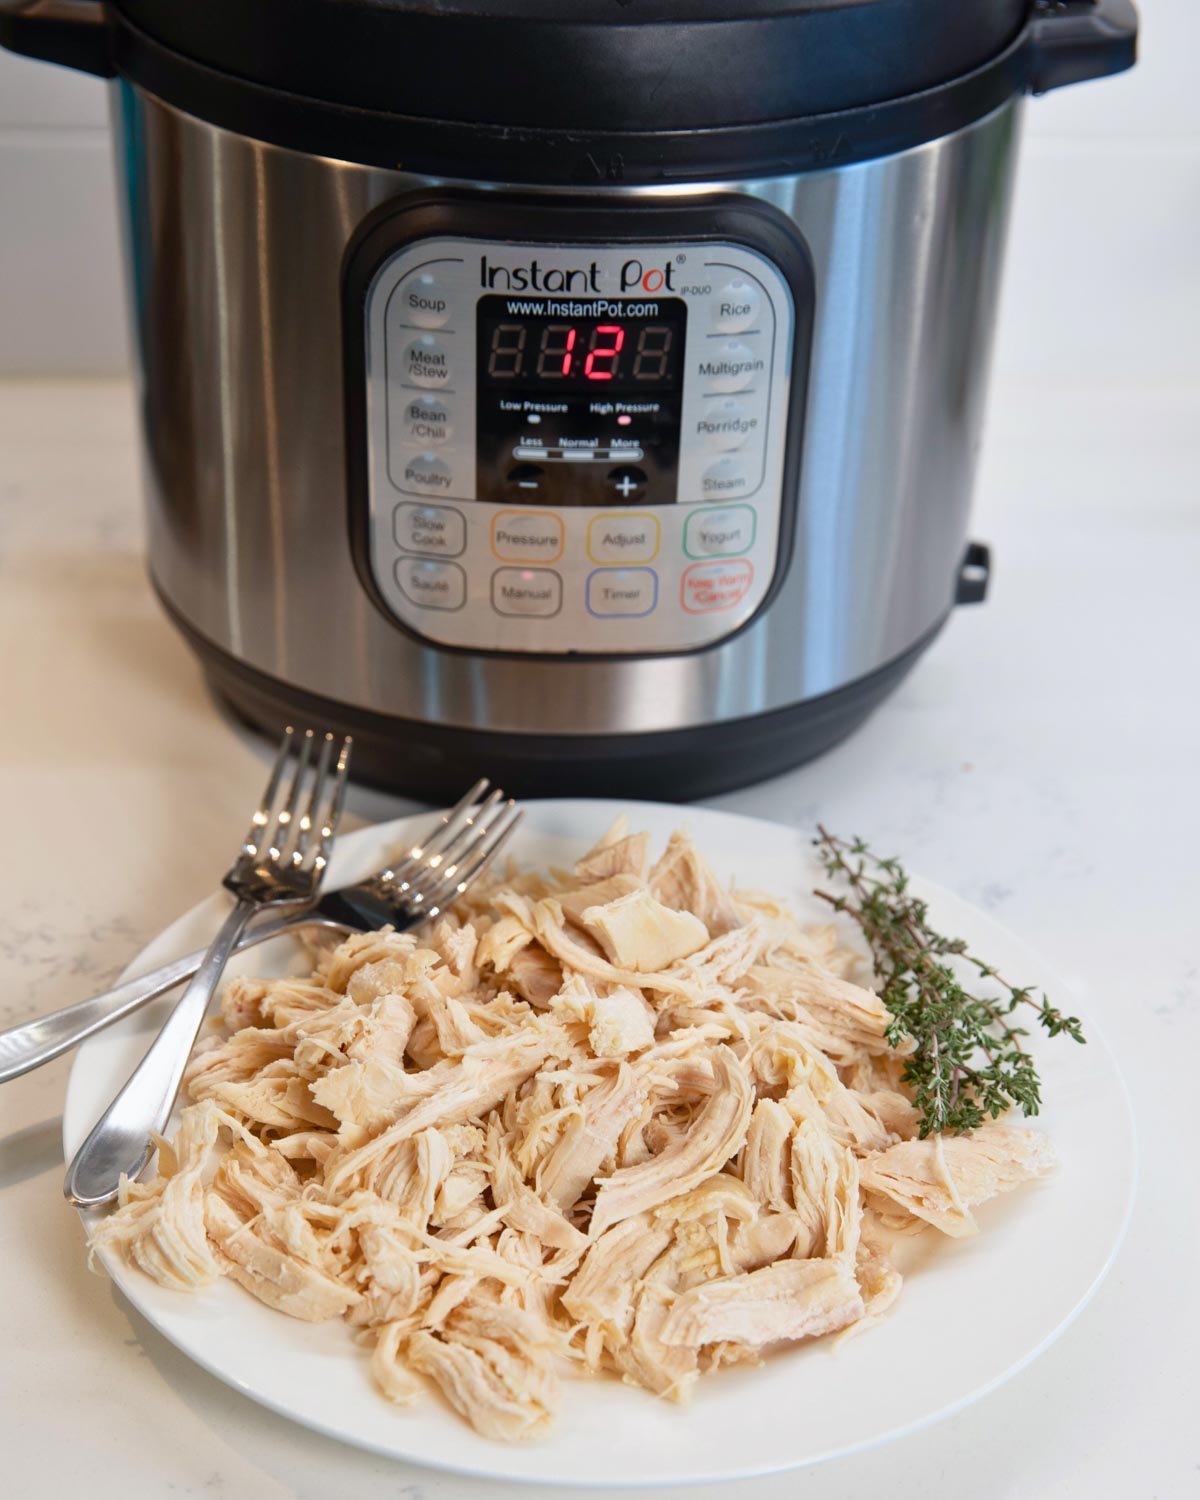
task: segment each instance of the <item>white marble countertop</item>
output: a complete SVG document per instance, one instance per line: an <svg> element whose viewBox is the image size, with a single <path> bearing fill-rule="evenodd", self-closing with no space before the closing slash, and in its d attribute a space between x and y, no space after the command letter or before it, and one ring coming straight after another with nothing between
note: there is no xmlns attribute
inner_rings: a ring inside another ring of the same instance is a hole
<svg viewBox="0 0 1200 1500"><path fill-rule="evenodd" d="M699 1500L857 1500L868 1493L903 1500L961 1493L977 1500L1168 1500L1200 1493L1195 1417L1198 1231L1192 1093L1200 1034L1196 854L1200 841L1200 390L1000 390L994 403L974 532L995 545L994 595L985 608L962 612L909 680L861 732L817 763L717 803L808 827L818 816L900 852L912 867L979 903L1053 958L1118 1051L1135 1101L1142 1169L1135 1215L1117 1266L1091 1305L1048 1353L997 1392L955 1417L879 1450L769 1480L683 1491ZM131 393L122 382L0 382L0 768L4 835L0 858L0 1026L81 998L117 972L147 938L209 891L261 776L266 751L215 710L192 659L159 612L143 575ZM0 1088L0 1429L5 1495L130 1500L178 1494L410 1500L500 1500L518 1490L406 1468L333 1444L262 1410L192 1366L86 1268L81 1226L61 1198L60 1118L69 1058ZM393 816L412 804L357 790L348 810L358 821Z"/></svg>

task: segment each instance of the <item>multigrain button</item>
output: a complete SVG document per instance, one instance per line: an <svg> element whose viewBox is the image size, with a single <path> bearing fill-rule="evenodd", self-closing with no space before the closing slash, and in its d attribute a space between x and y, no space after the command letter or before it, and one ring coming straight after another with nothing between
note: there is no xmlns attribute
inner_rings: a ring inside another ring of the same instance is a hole
<svg viewBox="0 0 1200 1500"><path fill-rule="evenodd" d="M605 568L594 571L587 580L586 601L589 612L596 616L638 617L647 615L653 611L657 603L658 585L657 575L652 568Z"/></svg>
<svg viewBox="0 0 1200 1500"><path fill-rule="evenodd" d="M428 556L458 556L465 550L466 530L464 517L457 511L441 506L422 506L404 503L398 506L395 515L395 536L397 543L403 550Z"/></svg>
<svg viewBox="0 0 1200 1500"><path fill-rule="evenodd" d="M449 320L449 300L443 283L433 272L423 271L407 278L403 284L400 293L402 321L420 328L431 329L442 328Z"/></svg>
<svg viewBox="0 0 1200 1500"><path fill-rule="evenodd" d="M502 511L496 515L492 525L492 551L499 560L538 563L555 562L563 553L563 529L561 520L556 514L549 512Z"/></svg>
<svg viewBox="0 0 1200 1500"><path fill-rule="evenodd" d="M403 436L406 440L426 446L439 446L449 441L453 433L450 404L438 396L415 396L404 403L402 422Z"/></svg>
<svg viewBox="0 0 1200 1500"><path fill-rule="evenodd" d="M448 352L443 342L431 334L425 334L409 342L402 352L400 378L404 384L440 389L449 383L450 365Z"/></svg>
<svg viewBox="0 0 1200 1500"><path fill-rule="evenodd" d="M660 525L657 517L645 512L625 512L617 514L602 514L593 518L589 525L587 539L588 557L594 562L600 564L643 563L653 561L658 552L660 543Z"/></svg>
<svg viewBox="0 0 1200 1500"><path fill-rule="evenodd" d="M740 559L726 562L706 562L693 564L684 573L681 584L681 603L685 611L695 614L727 610L741 602L749 591L753 580L753 566L748 560Z"/></svg>
<svg viewBox="0 0 1200 1500"><path fill-rule="evenodd" d="M750 505L736 505L722 508L702 508L691 512L687 518L684 540L684 551L690 557L732 557L749 551L753 545L756 528L756 513Z"/></svg>
<svg viewBox="0 0 1200 1500"><path fill-rule="evenodd" d="M492 606L497 613L509 616L542 617L554 616L560 611L562 603L562 580L559 574L549 569L508 567L496 570L492 576Z"/></svg>
<svg viewBox="0 0 1200 1500"><path fill-rule="evenodd" d="M462 567L455 563L423 560L416 558L402 558L396 564L395 573L398 585L406 598L421 608L448 611L460 609L466 600L466 575Z"/></svg>
<svg viewBox="0 0 1200 1500"><path fill-rule="evenodd" d="M718 289L710 306L713 324L716 331L731 334L744 332L757 326L760 311L761 299L759 290L753 283L735 276Z"/></svg>
<svg viewBox="0 0 1200 1500"><path fill-rule="evenodd" d="M739 450L752 436L756 436L761 426L760 416L745 401L731 397L721 400L705 402L696 424L696 436L710 448L720 451Z"/></svg>
<svg viewBox="0 0 1200 1500"><path fill-rule="evenodd" d="M706 391L725 394L746 391L766 373L766 359L748 342L740 340L709 340L710 347L703 349L697 369Z"/></svg>
<svg viewBox="0 0 1200 1500"><path fill-rule="evenodd" d="M432 494L450 494L452 487L452 475L448 464L434 453L423 452L402 458L400 465L401 472L399 487L404 490Z"/></svg>
<svg viewBox="0 0 1200 1500"><path fill-rule="evenodd" d="M711 465L701 476L701 497L706 500L718 500L746 493L750 487L750 476L747 468L741 461L726 457Z"/></svg>

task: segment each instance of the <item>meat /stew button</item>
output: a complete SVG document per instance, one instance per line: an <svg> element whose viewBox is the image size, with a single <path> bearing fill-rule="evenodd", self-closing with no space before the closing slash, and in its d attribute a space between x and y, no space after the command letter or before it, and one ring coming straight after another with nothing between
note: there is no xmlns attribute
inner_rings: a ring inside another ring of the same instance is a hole
<svg viewBox="0 0 1200 1500"><path fill-rule="evenodd" d="M747 559L695 563L683 573L681 589L681 604L688 613L703 613L725 610L735 607L747 596L753 580L753 566Z"/></svg>

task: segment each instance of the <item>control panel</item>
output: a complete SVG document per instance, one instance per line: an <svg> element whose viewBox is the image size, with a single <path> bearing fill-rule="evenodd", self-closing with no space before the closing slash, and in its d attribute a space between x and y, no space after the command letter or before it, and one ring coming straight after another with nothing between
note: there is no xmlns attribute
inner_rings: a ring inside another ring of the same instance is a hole
<svg viewBox="0 0 1200 1500"><path fill-rule="evenodd" d="M406 628L442 645L486 651L644 655L701 648L734 631L758 609L772 585L779 556L796 315L792 285L768 255L746 243L705 238L627 240L603 244L453 234L424 235L384 249L361 276L365 561L377 597Z"/></svg>

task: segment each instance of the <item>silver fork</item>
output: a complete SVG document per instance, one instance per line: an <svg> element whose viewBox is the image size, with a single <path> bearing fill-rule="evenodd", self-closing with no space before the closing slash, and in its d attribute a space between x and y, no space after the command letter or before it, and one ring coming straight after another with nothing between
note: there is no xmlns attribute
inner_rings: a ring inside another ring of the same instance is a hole
<svg viewBox="0 0 1200 1500"><path fill-rule="evenodd" d="M331 772L336 740L327 733L321 742L315 769L311 766L317 738L311 730L299 737L290 727L285 733L265 791L235 861L222 882L236 899L193 977L143 1059L84 1142L69 1167L64 1184L65 1196L79 1205L99 1205L116 1197L122 1176L136 1177L154 1151L152 1135L164 1131L185 1067L223 970L252 916L264 908L308 904L317 896L344 796L351 741L343 739ZM305 810L298 812L312 772Z"/></svg>
<svg viewBox="0 0 1200 1500"><path fill-rule="evenodd" d="M411 848L393 865L355 884L323 894L315 905L301 912L257 917L236 944L239 952L299 927L310 926L343 933L370 930L387 924L403 930L435 917L484 872L520 820L521 813L499 788L488 794L489 781L481 778L451 810L441 816L429 838ZM205 950L199 950L92 997L0 1033L0 1084L36 1068L184 982L199 970Z"/></svg>

